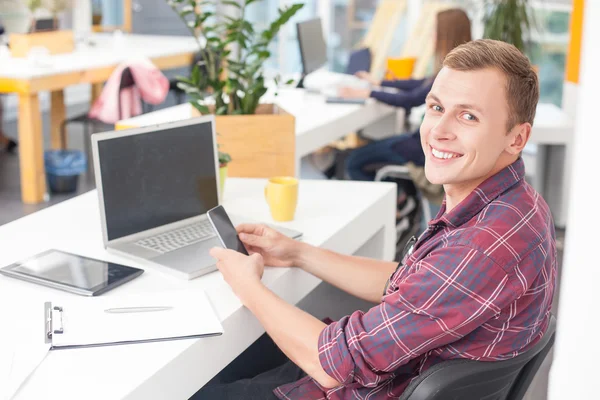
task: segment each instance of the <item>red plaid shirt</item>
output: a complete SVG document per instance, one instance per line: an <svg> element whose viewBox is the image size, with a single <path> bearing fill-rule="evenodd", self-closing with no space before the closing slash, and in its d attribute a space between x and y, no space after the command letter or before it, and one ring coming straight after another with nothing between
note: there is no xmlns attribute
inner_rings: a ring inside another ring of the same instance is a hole
<svg viewBox="0 0 600 400"><path fill-rule="evenodd" d="M548 325L555 284L557 262L553 221L547 203L524 181L524 162L520 159L483 183L455 208L446 214L444 203L439 213L416 243L414 252L404 258L403 262L391 277L380 304L365 313L358 311L326 327L319 337L319 357L323 369L343 385L329 390L322 388L311 377L277 388L274 393L281 399L389 399L399 397L413 378L436 363L459 358L486 361L510 359L532 347L542 336Z"/></svg>

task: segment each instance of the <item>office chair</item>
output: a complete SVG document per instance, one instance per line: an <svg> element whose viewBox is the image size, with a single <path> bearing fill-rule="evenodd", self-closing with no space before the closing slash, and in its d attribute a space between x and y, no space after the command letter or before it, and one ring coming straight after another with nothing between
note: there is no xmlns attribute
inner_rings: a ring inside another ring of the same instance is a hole
<svg viewBox="0 0 600 400"><path fill-rule="evenodd" d="M435 365L420 375L412 381L398 400L522 400L538 370L554 343L556 322L555 316L551 315L549 326L542 339L532 348L526 352L510 360L491 362L485 362L469 360L450 360Z"/></svg>
<svg viewBox="0 0 600 400"><path fill-rule="evenodd" d="M418 236L419 233L426 228L427 224L432 218L432 204L415 184L416 194L416 198L418 202L417 211L409 222L408 216L397 221L396 230L397 237L396 242L396 259L400 259L403 250L407 241L413 236ZM404 165L387 165L378 169L375 176L375 181L382 181L387 178L402 180L413 183L412 177L410 176L408 167Z"/></svg>
<svg viewBox="0 0 600 400"><path fill-rule="evenodd" d="M381 181L386 178L392 178L405 180L413 182L409 172L408 167L401 165L388 165L383 167L378 170L375 177L375 181ZM423 215L423 219L427 222L432 219L431 204L427 198L423 194L419 193L418 187L417 189L418 195L421 204Z"/></svg>
<svg viewBox="0 0 600 400"><path fill-rule="evenodd" d="M66 129L68 124L73 123L80 123L84 125L84 142L85 152L88 162L88 173L94 169L90 167L91 153L91 136L93 132L93 128L95 124L107 126L110 124L107 124L94 118L89 117L88 112L74 117L65 119L61 125L61 133L63 137L66 137ZM123 90L135 86L135 81L131 69L128 67L122 70L119 93ZM118 100L119 119L122 119L121 113L120 94ZM147 112L147 105L142 100L142 112ZM107 130L113 129L111 125Z"/></svg>

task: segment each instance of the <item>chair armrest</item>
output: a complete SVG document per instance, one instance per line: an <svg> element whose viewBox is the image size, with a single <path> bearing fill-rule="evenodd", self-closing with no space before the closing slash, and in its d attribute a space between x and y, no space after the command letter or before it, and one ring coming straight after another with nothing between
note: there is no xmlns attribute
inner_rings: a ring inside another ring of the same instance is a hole
<svg viewBox="0 0 600 400"><path fill-rule="evenodd" d="M375 177L375 181L380 181L386 178L390 177L399 179L408 180L412 181L409 171L408 167L403 165L388 165L383 167L378 170Z"/></svg>

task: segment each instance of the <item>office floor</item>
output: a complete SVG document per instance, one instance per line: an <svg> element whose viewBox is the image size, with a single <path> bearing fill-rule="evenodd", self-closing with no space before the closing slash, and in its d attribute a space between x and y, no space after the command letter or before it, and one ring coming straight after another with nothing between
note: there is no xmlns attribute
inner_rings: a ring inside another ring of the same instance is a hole
<svg viewBox="0 0 600 400"><path fill-rule="evenodd" d="M14 154L8 154L4 152L0 152L0 226L19 218L73 197L74 194L66 195L53 195L48 202L35 205L26 205L21 202L20 187L18 148ZM68 139L69 147L83 149L83 131L81 127L74 125L68 129ZM3 123L3 130L8 137L15 139L18 137L18 127L16 121L9 121ZM49 113L45 112L43 116L44 138L44 142L47 149L50 143L49 134ZM92 189L93 185L85 179L80 179L77 194L80 194ZM68 116L76 115L86 111L88 107L84 105L69 108L67 112Z"/></svg>
<svg viewBox="0 0 600 400"><path fill-rule="evenodd" d="M49 201L38 205L26 205L21 202L20 193L19 162L18 153L12 154L0 152L0 225L5 224L93 189L95 186L92 180L86 175L82 175L79 180L77 193L65 195L52 195ZM528 400L545 400L548 375L552 359L552 352L542 366L538 375L534 381L526 398ZM68 130L68 142L70 148L83 149L83 131L81 127L73 125ZM11 138L17 138L17 121L4 122L4 133ZM317 169L303 163L302 176L314 179L318 177L319 173ZM49 141L49 113L43 113L44 142L48 147ZM68 108L67 112L69 116L87 111L86 104ZM564 230L559 230L556 235L560 243L564 242ZM562 245L559 245L559 273L563 255ZM555 299L553 312L557 316L558 290Z"/></svg>

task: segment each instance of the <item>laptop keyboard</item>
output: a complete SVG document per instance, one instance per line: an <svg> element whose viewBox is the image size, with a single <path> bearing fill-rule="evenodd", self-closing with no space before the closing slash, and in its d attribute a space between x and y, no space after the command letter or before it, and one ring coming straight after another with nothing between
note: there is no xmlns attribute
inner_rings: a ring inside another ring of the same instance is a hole
<svg viewBox="0 0 600 400"><path fill-rule="evenodd" d="M216 235L209 220L205 219L196 223L176 229L137 241L135 244L144 248L164 253L170 252L201 241L215 237Z"/></svg>

